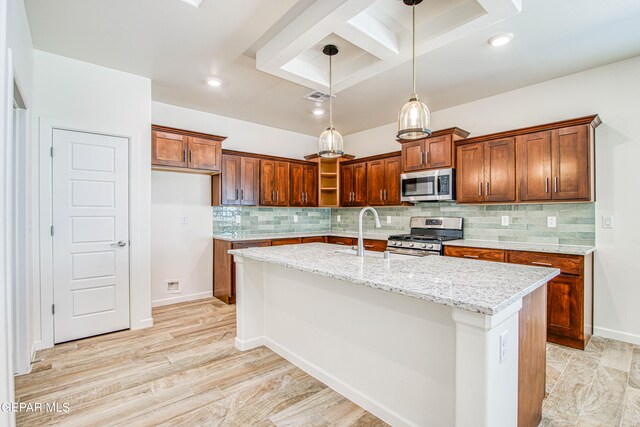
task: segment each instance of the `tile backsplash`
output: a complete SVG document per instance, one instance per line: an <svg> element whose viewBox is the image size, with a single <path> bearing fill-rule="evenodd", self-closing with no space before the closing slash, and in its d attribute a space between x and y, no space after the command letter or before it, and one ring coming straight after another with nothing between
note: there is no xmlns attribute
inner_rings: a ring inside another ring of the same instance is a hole
<svg viewBox="0 0 640 427"><path fill-rule="evenodd" d="M504 205L458 205L448 202L439 203L422 203L408 207L384 207L376 208L380 217L382 228L375 229L372 215L367 212L364 224L366 231L373 231L395 233L408 233L410 216L451 216L464 218L464 238L469 239L577 245L595 245L595 203L536 204ZM361 208L340 208L331 210L331 231L356 231L358 226L358 215ZM556 228L547 227L548 216L556 216ZM509 216L510 222L509 226L501 226L501 216ZM389 217L391 223L386 223Z"/></svg>
<svg viewBox="0 0 640 427"><path fill-rule="evenodd" d="M300 232L331 232L331 208L281 208L259 207L241 207L219 206L213 208L213 233L251 232L257 234L266 234ZM240 219L239 224L236 219L239 215ZM297 223L293 218L297 215Z"/></svg>
<svg viewBox="0 0 640 427"><path fill-rule="evenodd" d="M464 238L471 239L580 245L595 245L595 203L537 204L505 205L458 205L448 202L425 203L404 207L378 207L382 228L375 230L373 216L367 212L364 224L365 230L392 233L408 233L410 216L459 216L464 218ZM356 232L358 227L358 215L361 208L280 208L258 207L234 207L222 206L213 208L213 233L248 232L258 234L266 234L296 232ZM556 228L547 228L547 219L550 215L556 217ZM510 224L506 226L501 225L501 216L508 216ZM298 216L298 221L294 222L294 215ZM236 222L239 215L240 223Z"/></svg>

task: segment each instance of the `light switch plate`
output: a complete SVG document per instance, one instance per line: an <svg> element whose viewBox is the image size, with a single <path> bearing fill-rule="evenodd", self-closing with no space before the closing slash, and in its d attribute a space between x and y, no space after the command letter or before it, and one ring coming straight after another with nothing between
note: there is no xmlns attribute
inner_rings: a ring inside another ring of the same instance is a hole
<svg viewBox="0 0 640 427"><path fill-rule="evenodd" d="M337 222L341 222L341 215L337 215Z"/></svg>
<svg viewBox="0 0 640 427"><path fill-rule="evenodd" d="M614 225L612 216L603 216L602 219L602 227L605 228L613 228Z"/></svg>
<svg viewBox="0 0 640 427"><path fill-rule="evenodd" d="M180 223L184 225L184 224L188 224L188 218L186 216L182 216L180 222Z"/></svg>
<svg viewBox="0 0 640 427"><path fill-rule="evenodd" d="M294 223L297 223L298 221L298 215L296 214L294 214L293 219Z"/></svg>
<svg viewBox="0 0 640 427"><path fill-rule="evenodd" d="M241 222L241 217L240 215L236 215L235 218L235 222L236 224L240 224Z"/></svg>
<svg viewBox="0 0 640 427"><path fill-rule="evenodd" d="M501 225L504 226L509 226L510 222L510 217L508 216L502 216L501 219Z"/></svg>
<svg viewBox="0 0 640 427"><path fill-rule="evenodd" d="M500 362L501 364L505 362L508 358L508 331L505 331L500 334Z"/></svg>
<svg viewBox="0 0 640 427"><path fill-rule="evenodd" d="M557 224L557 217L553 216L549 216L548 218L547 216L547 227L550 228L556 228Z"/></svg>
<svg viewBox="0 0 640 427"><path fill-rule="evenodd" d="M386 218L386 222L387 224L391 224L391 216L387 216Z"/></svg>

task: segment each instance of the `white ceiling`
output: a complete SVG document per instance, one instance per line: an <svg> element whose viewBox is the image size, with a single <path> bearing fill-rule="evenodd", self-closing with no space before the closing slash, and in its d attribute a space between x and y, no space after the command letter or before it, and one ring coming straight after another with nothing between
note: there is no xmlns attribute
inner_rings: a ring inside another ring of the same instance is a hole
<svg viewBox="0 0 640 427"><path fill-rule="evenodd" d="M177 0L25 0L35 48L152 78L154 100L314 135L326 127L327 118L313 116L314 103L301 99L312 89L256 69L256 54L288 26L321 0L245 0L241 2L205 0L199 9ZM598 0L522 0L522 11L491 25L478 28L460 38L454 38L420 56L418 62L418 93L433 111L635 56L640 55L640 0L620 0L605 2ZM411 63L402 62L343 89L334 100L334 122L338 130L345 134L392 122L411 92ZM335 41L344 52L354 54L334 57L334 66L337 74L343 57L345 64L356 55L373 56L335 34L327 34L309 46L301 55L315 65L322 67L320 52L325 41ZM378 0L372 15L399 32L410 27L410 14L403 14L401 0ZM450 0L428 0L421 3L418 26L449 9ZM513 42L501 48L490 47L486 42L489 37L507 31L516 34ZM221 88L208 87L205 81L211 77L221 78L224 82ZM468 4L469 0L456 0L455 4Z"/></svg>

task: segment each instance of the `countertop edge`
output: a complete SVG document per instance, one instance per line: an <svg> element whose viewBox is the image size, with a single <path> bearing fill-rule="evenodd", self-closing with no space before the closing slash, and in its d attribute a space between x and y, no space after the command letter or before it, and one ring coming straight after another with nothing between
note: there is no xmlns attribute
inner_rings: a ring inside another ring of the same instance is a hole
<svg viewBox="0 0 640 427"><path fill-rule="evenodd" d="M552 253L550 254L570 255L585 256L595 252L596 248L592 246L566 245L558 245L552 244L504 241L498 241L465 239L443 242L444 246L479 248L529 252Z"/></svg>

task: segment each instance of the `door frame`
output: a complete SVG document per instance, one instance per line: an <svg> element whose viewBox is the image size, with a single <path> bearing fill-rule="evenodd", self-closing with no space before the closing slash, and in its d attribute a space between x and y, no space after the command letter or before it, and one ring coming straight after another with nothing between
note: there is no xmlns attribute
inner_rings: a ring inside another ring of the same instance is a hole
<svg viewBox="0 0 640 427"><path fill-rule="evenodd" d="M140 287L149 281L145 276L145 260L148 264L149 242L144 242L142 236L142 227L147 219L143 214L144 202L140 202L139 197L133 199L132 195L139 195L140 182L146 168L150 168L150 158L147 163L140 160L138 148L139 144L144 143L138 131L104 126L100 124L90 125L72 123L40 117L39 122L39 192L40 210L39 214L40 258L40 306L41 340L35 344L37 349L54 347L54 318L51 308L54 302L53 293L53 240L50 230L53 218L52 203L53 178L51 151L54 130L65 130L124 138L128 140L129 204L129 309L130 329L139 329L152 326L153 322L150 311L151 301L144 301L144 292L138 292Z"/></svg>

